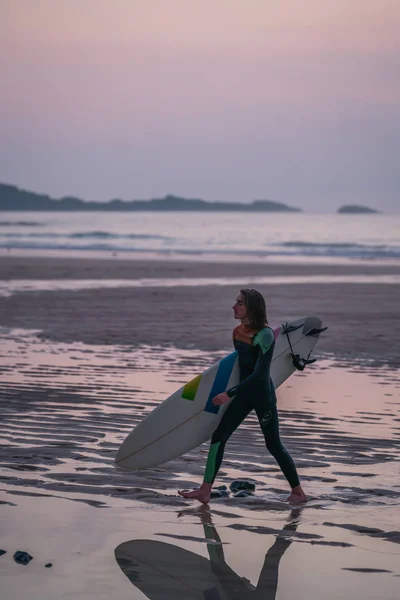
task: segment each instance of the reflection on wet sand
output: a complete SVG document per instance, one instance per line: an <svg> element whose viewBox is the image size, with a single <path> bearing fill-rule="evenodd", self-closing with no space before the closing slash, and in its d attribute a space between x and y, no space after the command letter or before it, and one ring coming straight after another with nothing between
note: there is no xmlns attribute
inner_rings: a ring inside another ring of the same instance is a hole
<svg viewBox="0 0 400 600"><path fill-rule="evenodd" d="M234 571L226 562L221 538L212 522L211 513L205 506L198 511L203 527L209 560L178 546L153 540L133 540L120 544L115 550L115 557L121 569L131 582L151 600L173 599L180 600L264 600L275 600L278 587L279 565L284 553L292 543L291 534L296 531L301 509L292 510L288 522L278 534L274 543L267 551L256 586Z"/></svg>
<svg viewBox="0 0 400 600"><path fill-rule="evenodd" d="M78 343L49 344L26 331L16 331L2 338L0 356L2 385L0 391L3 417L1 430L0 467L6 470L1 479L9 494L62 496L97 506L109 506L117 499L185 507L185 502L175 491L183 487L194 487L203 475L206 445L158 468L130 472L115 468L114 458L119 445L135 424L169 394L222 355L168 348L141 347L139 351L116 346L90 346ZM325 505L349 504L368 507L399 502L400 490L395 486L394 466L400 457L400 412L398 371L368 368L356 370L325 360L312 365L307 375L298 372L279 390L278 399L282 437L295 460L310 497ZM249 498L228 498L217 500L226 504L287 510L281 472L267 454L256 417L250 415L232 437L227 448L218 483L229 485L231 480L245 475L256 485L257 493Z"/></svg>

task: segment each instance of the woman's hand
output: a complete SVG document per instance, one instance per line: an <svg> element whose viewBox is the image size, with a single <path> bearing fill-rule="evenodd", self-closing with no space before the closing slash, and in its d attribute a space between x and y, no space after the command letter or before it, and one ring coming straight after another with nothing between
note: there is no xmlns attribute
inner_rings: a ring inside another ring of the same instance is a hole
<svg viewBox="0 0 400 600"><path fill-rule="evenodd" d="M228 393L224 392L219 394L213 398L212 402L214 406L218 406L223 405L230 401L232 399L226 394Z"/></svg>

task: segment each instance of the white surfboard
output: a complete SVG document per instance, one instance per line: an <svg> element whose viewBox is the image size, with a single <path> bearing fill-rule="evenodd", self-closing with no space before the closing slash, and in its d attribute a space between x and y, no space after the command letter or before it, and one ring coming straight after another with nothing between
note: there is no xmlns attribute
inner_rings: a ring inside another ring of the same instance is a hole
<svg viewBox="0 0 400 600"><path fill-rule="evenodd" d="M178 457L202 444L211 437L229 404L217 407L212 404L212 400L215 396L239 383L239 369L237 352L235 351L216 363L175 392L165 400L143 419L126 438L118 450L115 460L118 466L129 469L142 469L156 466ZM305 317L287 323L274 330L276 341L271 367L271 377L275 387L279 387L295 370L291 353L307 360L315 345L322 329L322 321L317 317Z"/></svg>

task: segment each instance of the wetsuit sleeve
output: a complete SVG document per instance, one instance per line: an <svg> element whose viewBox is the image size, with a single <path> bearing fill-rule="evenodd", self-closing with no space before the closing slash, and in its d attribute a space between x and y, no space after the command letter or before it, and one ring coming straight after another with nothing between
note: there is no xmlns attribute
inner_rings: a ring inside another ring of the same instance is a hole
<svg viewBox="0 0 400 600"><path fill-rule="evenodd" d="M227 395L231 397L248 390L261 381L270 360L267 353L274 341L274 336L273 331L269 328L265 328L257 334L254 340L254 345L259 347L259 351L257 361L253 373L237 385L226 391Z"/></svg>

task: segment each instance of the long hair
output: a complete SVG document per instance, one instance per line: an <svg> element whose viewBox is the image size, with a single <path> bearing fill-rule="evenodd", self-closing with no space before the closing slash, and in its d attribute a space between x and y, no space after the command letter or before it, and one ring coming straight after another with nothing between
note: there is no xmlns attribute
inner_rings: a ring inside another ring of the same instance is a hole
<svg viewBox="0 0 400 600"><path fill-rule="evenodd" d="M250 328L259 330L263 329L268 322L265 299L261 293L254 289L245 288L240 290L240 292L243 297L247 311L247 315L250 322Z"/></svg>

